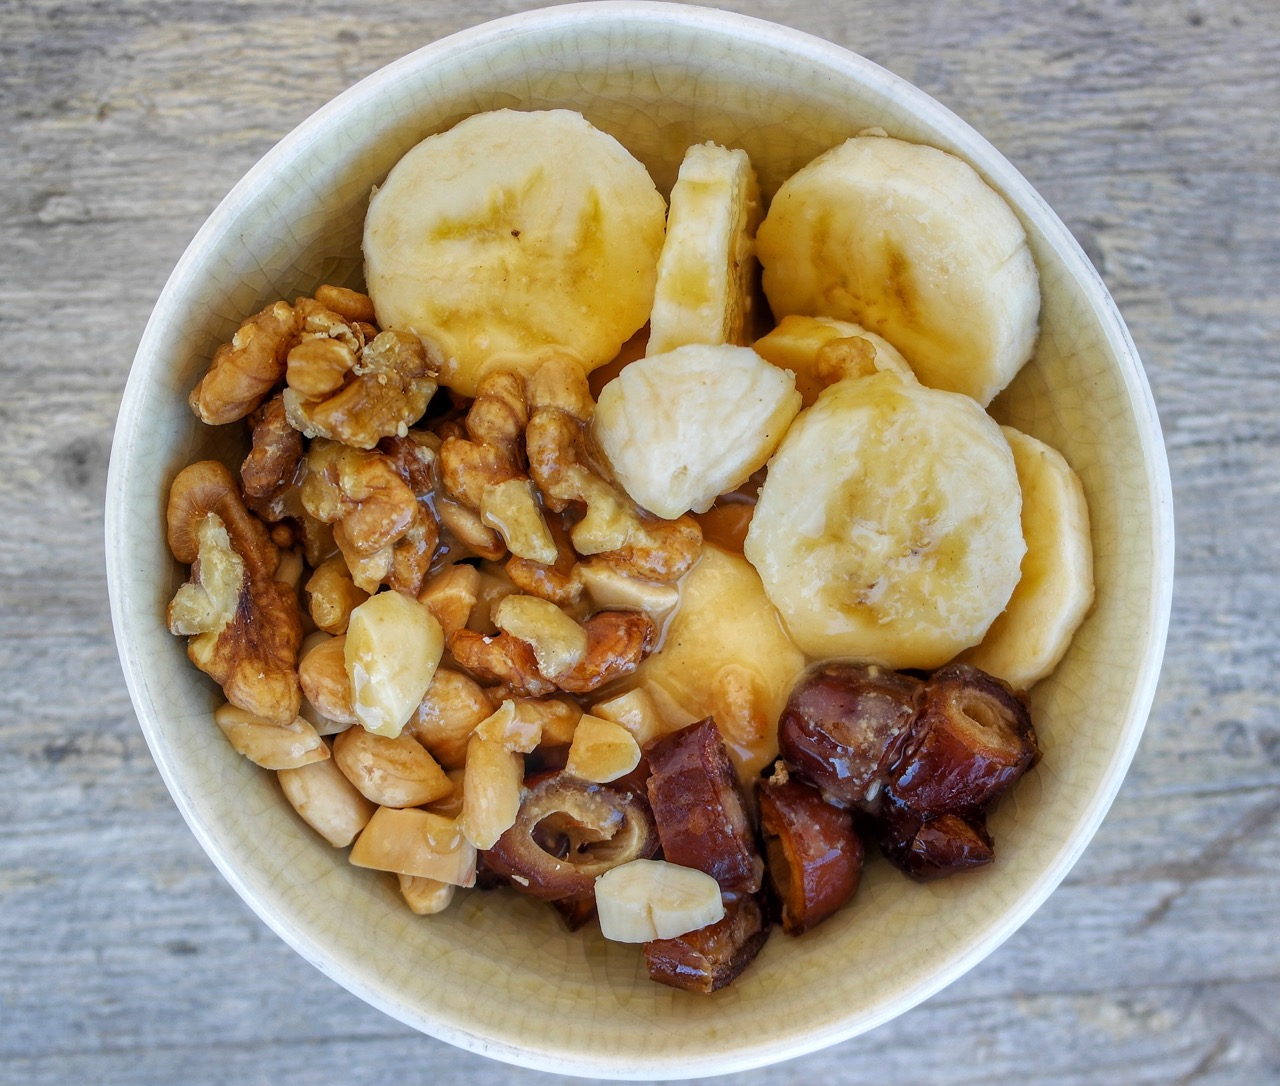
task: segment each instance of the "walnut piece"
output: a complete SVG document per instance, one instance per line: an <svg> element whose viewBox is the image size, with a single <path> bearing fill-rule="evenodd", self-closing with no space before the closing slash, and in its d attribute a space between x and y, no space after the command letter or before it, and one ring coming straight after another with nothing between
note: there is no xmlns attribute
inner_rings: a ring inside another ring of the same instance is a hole
<svg viewBox="0 0 1280 1086"><path fill-rule="evenodd" d="M169 606L167 618L170 631L189 636L188 654L193 663L220 684L229 703L280 726L290 725L298 714L302 698L297 671L297 653L302 640L302 619L296 595L288 585L274 580L279 555L264 526L246 510L229 470L217 461L201 461L181 471L171 487L167 513L168 538L174 557L191 565L191 580L180 588Z"/></svg>
<svg viewBox="0 0 1280 1086"><path fill-rule="evenodd" d="M287 383L283 398L289 422L308 437L323 437L362 449L372 449L382 437L407 435L408 427L420 419L435 392L441 360L435 348L429 348L412 333L390 330L382 332L357 351L338 339L316 339L304 341L291 350L287 359Z"/></svg>
<svg viewBox="0 0 1280 1086"><path fill-rule="evenodd" d="M609 477L600 460L592 454L583 403L590 403L585 375L574 376L553 362L543 366L531 379L541 396L532 410L526 432L526 450L530 475L538 486L548 508L558 513L577 506L585 511L570 532L574 548L582 555L598 555L625 574L661 584L673 583L688 570L701 552L702 530L690 516L667 522L641 509Z"/></svg>
<svg viewBox="0 0 1280 1086"><path fill-rule="evenodd" d="M282 396L276 395L250 414L252 448L241 465L242 490L246 506L261 519L271 525L273 538L282 546L290 546L300 541L307 562L316 568L334 551L332 528L311 516L303 506L300 485L307 469L303 437L289 424L285 415Z"/></svg>
<svg viewBox="0 0 1280 1086"><path fill-rule="evenodd" d="M371 594L384 582L399 591L417 595L439 542L438 528L427 500L431 492L429 463L436 456L428 443L404 439L389 453L361 450L320 438L313 441L306 457L307 469L300 491L305 511L321 522L334 525L334 539L358 588Z"/></svg>
<svg viewBox="0 0 1280 1086"><path fill-rule="evenodd" d="M189 402L194 413L206 424L221 425L243 418L255 409L284 375L288 353L301 327L302 315L285 301L277 301L244 322L229 341L218 348L206 373L191 392Z"/></svg>
<svg viewBox="0 0 1280 1086"><path fill-rule="evenodd" d="M513 555L506 563L505 570L508 577L521 591L567 608L575 606L582 597L584 585L580 572L581 568L561 516L553 515L546 520L556 549L555 558L549 563Z"/></svg>
<svg viewBox="0 0 1280 1086"><path fill-rule="evenodd" d="M515 697L539 697L555 692L588 693L635 670L652 649L657 637L657 625L643 612L598 612L581 625L586 637L586 648L578 663L546 674L539 665L539 657L532 643L508 632L487 636L469 629L458 630L448 641L449 649L459 664L485 680L501 684Z"/></svg>
<svg viewBox="0 0 1280 1086"><path fill-rule="evenodd" d="M557 548L534 489L524 469L524 434L528 417L523 379L517 374L499 370L482 379L465 420L465 436L447 435L440 449L441 480L446 494L479 518L480 526L497 534L514 555L546 564L556 561ZM495 542L473 524L463 524L463 537L479 539L485 557L497 558Z"/></svg>

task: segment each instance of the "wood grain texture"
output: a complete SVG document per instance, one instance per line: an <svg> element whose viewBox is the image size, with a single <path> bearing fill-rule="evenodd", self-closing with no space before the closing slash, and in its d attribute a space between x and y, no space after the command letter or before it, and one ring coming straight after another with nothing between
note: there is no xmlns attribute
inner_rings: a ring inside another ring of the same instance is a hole
<svg viewBox="0 0 1280 1086"><path fill-rule="evenodd" d="M1023 929L969 975L910 1013L846 1045L732 1080L752 1086L797 1083L1254 1084L1280 1081L1280 619L1280 555L1275 544L1280 488L1280 312L1275 285L1280 276L1280 74L1274 62L1280 15L1274 0L1092 0L1064 5L1046 0L869 0L861 5L753 0L728 6L835 40L912 81L962 115L1010 157L1062 216L1105 278L1132 330L1156 396L1173 471L1179 547L1172 628L1159 695L1133 770L1098 836L1062 887ZM347 994L279 941L230 891L180 820L146 751L123 685L107 615L101 539L103 488L115 412L137 339L169 271L209 211L267 148L331 96L417 45L532 3L381 0L358 7L322 0L111 0L79 5L0 0L0 382L0 837L0 1081L35 1084L469 1081L475 1085L556 1080L496 1064L417 1035Z"/></svg>

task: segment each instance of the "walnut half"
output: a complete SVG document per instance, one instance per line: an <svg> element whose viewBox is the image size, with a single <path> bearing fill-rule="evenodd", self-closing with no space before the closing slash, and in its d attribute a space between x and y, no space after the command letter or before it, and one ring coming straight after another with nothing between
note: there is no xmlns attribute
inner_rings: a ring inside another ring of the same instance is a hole
<svg viewBox="0 0 1280 1086"><path fill-rule="evenodd" d="M301 613L294 590L274 578L279 555L264 527L244 506L230 472L216 460L195 463L179 473L171 489L167 515L170 546L177 560L191 564L191 581L181 586L168 608L168 625L172 633L189 636L188 654L193 663L220 684L229 703L278 725L287 726L298 716L301 700L296 660L302 637Z"/></svg>
<svg viewBox="0 0 1280 1086"><path fill-rule="evenodd" d="M362 449L372 449L382 437L405 436L410 425L420 419L435 392L441 360L437 349L427 346L413 333L391 330L381 332L359 350L335 338L306 339L288 353L284 405L290 424L308 437L320 436Z"/></svg>

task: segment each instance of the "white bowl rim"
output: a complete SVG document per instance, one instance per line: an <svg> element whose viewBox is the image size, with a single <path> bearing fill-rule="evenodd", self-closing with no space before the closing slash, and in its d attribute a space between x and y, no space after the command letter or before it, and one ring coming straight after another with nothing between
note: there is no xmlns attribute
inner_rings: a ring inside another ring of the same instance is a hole
<svg viewBox="0 0 1280 1086"><path fill-rule="evenodd" d="M1071 870L1103 821L1136 753L1156 692L1171 612L1174 540L1172 485L1154 397L1131 337L1104 282L1071 233L1025 178L983 136L927 93L858 54L813 35L755 17L658 0L593 0L530 10L482 23L424 45L374 72L319 108L263 156L226 195L190 242L164 286L139 343L121 403L120 419L134 419L145 385L142 363L156 350L183 290L199 273L202 250L268 183L274 172L334 120L440 53L452 53L569 21L612 20L624 15L642 24L672 23L781 44L827 68L855 74L863 81L894 88L928 122L958 130L984 150L983 172L1024 206L1038 209L1037 226L1086 290L1108 344L1118 361L1142 439L1149 494L1152 498L1153 586L1147 624L1151 634L1139 678L1129 699L1121 744L1069 844L987 935L942 970L853 1022L754 1046L748 1041L731 1055L665 1057L657 1051L650 1062L638 1068L634 1058L586 1057L548 1045L545 1049L513 1046L432 1018L332 958L327 949L259 901L237 871L234 857L223 853L199 817L153 722L145 668L128 652L123 587L123 466L138 433L133 425L117 427L110 456L104 526L107 581L113 627L126 684L148 747L181 815L224 878L271 930L315 967L366 1002L410 1026L455 1046L512 1064L546 1072L617 1079L695 1078L756 1068L809 1053L875 1028L930 997L983 960L1029 919Z"/></svg>

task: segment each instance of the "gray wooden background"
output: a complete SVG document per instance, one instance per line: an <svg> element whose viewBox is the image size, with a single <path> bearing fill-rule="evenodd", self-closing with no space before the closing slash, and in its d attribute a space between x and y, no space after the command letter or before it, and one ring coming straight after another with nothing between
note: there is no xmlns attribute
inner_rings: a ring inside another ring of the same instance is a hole
<svg viewBox="0 0 1280 1086"><path fill-rule="evenodd" d="M1134 767L1100 834L1072 874L1032 921L968 976L902 1018L833 1050L733 1079L748 1086L787 1084L1254 1084L1280 1082L1280 565L1275 544L1280 463L1280 124L1280 4L1269 0L742 0L729 6L830 38L905 76L964 116L1006 153L1059 212L1103 274L1129 323L1153 385L1172 462L1179 542L1173 625L1159 696ZM329 0L0 0L0 904L0 1081L7 1083L550 1083L556 1078L498 1065L418 1035L346 994L279 942L225 885L181 821L152 765L125 692L108 620L101 541L105 471L118 399L147 315L178 255L218 200L270 145L333 95L413 47L485 19L533 6L512 0L387 0L363 5Z"/></svg>

